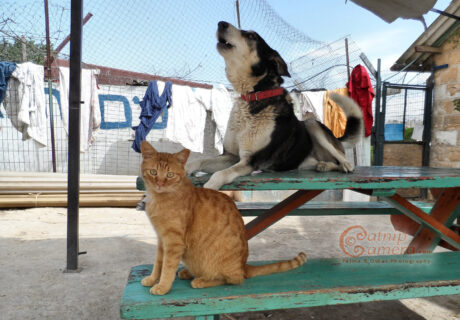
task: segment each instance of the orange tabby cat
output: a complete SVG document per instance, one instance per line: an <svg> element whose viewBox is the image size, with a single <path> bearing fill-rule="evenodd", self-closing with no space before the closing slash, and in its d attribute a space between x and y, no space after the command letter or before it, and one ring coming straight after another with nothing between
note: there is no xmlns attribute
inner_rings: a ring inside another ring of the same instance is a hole
<svg viewBox="0 0 460 320"><path fill-rule="evenodd" d="M180 271L178 275L182 279L193 279L190 285L194 288L202 288L226 284L241 284L245 278L285 271L298 267L306 261L306 254L300 253L295 259L259 266L251 266L246 264L248 256L248 247L243 220L233 201L226 195L214 190L202 188L196 188L186 176L184 166L188 158L190 151L186 149L174 154L157 152L148 142L143 141L141 145L143 160L141 168L147 192L146 212L158 235L158 248L152 274L142 279L142 285L151 287L150 292L156 295L162 295L169 292L181 258L186 268Z"/></svg>

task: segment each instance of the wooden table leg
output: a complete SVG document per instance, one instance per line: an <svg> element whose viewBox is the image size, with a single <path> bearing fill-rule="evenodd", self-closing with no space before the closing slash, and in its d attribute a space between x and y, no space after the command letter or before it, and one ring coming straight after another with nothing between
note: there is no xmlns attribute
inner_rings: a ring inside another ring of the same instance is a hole
<svg viewBox="0 0 460 320"><path fill-rule="evenodd" d="M408 201L397 194L390 197L384 197L385 200L393 205L411 219L420 223L425 223L428 227L421 228L411 243L414 247L409 247L406 253L417 253L431 247L435 247L441 238L456 248L460 248L460 237L445 225L452 224L453 220L460 214L460 188L451 188L444 191L438 199L431 212L431 215L426 214L420 209L412 204ZM420 231L424 229L428 229L428 231Z"/></svg>
<svg viewBox="0 0 460 320"><path fill-rule="evenodd" d="M390 219L393 226L395 230L404 233L414 236L420 228L420 224L405 215L391 215ZM445 189L430 189L431 192L435 199L439 199L439 198L444 190Z"/></svg>
<svg viewBox="0 0 460 320"><path fill-rule="evenodd" d="M324 190L299 190L263 214L254 219L247 224L246 225L246 235L248 240L256 235L288 214L288 213L314 198Z"/></svg>
<svg viewBox="0 0 460 320"><path fill-rule="evenodd" d="M451 189L445 189L438 198L430 214L434 218L441 223L448 226L452 225L456 217L460 216L460 188L453 188ZM436 233L421 225L407 249L416 252L432 252L439 242L440 238Z"/></svg>

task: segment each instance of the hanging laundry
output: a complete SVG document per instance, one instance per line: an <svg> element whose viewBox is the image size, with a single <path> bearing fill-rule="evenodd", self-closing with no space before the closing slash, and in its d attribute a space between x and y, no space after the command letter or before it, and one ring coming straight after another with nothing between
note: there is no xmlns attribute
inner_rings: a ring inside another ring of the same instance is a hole
<svg viewBox="0 0 460 320"><path fill-rule="evenodd" d="M91 69L82 69L81 76L81 101L84 102L80 104L80 151L84 152L88 150L90 145L94 142L96 133L100 126L101 122L101 112L99 102L97 82L96 76L99 74L99 70ZM65 131L68 133L69 112L69 87L70 81L69 72L69 68L65 67L59 67L59 81L61 119L62 119Z"/></svg>
<svg viewBox="0 0 460 320"><path fill-rule="evenodd" d="M418 141L423 141L423 135L424 127L423 123L417 122L416 121L414 128L411 138L412 139Z"/></svg>
<svg viewBox="0 0 460 320"><path fill-rule="evenodd" d="M293 90L289 93L293 101L294 107L294 111L298 119L302 121L311 118L320 121L319 116L317 112L317 108L321 110L321 114L322 116L323 103L322 98L323 100L324 91L321 95L321 100L320 104L315 106L306 92L301 92L297 90ZM316 104L317 103L316 96L313 98Z"/></svg>
<svg viewBox="0 0 460 320"><path fill-rule="evenodd" d="M345 114L341 108L329 97L331 93L335 92L342 95L348 96L348 89L346 88L337 89L328 91L324 94L324 119L323 123L332 131L335 137L339 138L344 134L346 126L347 119Z"/></svg>
<svg viewBox="0 0 460 320"><path fill-rule="evenodd" d="M37 65L27 61L26 63L18 64L12 74L8 83L8 89L5 94L4 105L7 113L14 127L23 134L23 140L32 139L43 146L47 146L47 133L46 110L44 87L44 73L43 66Z"/></svg>
<svg viewBox="0 0 460 320"><path fill-rule="evenodd" d="M11 74L13 73L16 68L16 63L12 62L8 62L0 61L0 103L3 101Z"/></svg>
<svg viewBox="0 0 460 320"><path fill-rule="evenodd" d="M172 103L172 94L171 92L172 82L166 82L161 96L159 95L158 86L156 81L150 81L143 99L140 103L141 111L140 117L140 122L138 126L133 126L132 129L135 130L135 138L131 147L137 152L141 153L140 147L141 143L146 137L152 128L158 118L164 110L170 107Z"/></svg>
<svg viewBox="0 0 460 320"><path fill-rule="evenodd" d="M310 103L318 120L319 121L323 123L324 123L324 95L326 91L325 90L321 90L319 91L303 91L302 94L307 100L306 101Z"/></svg>
<svg viewBox="0 0 460 320"><path fill-rule="evenodd" d="M368 137L371 133L372 128L373 124L373 120L372 101L375 95L371 82L370 78L364 66L358 64L352 71L350 78L350 81L346 84L347 86L350 97L359 105L362 111L363 115L363 119L365 127L365 137Z"/></svg>
<svg viewBox="0 0 460 320"><path fill-rule="evenodd" d="M204 130L206 122L206 107L202 100L198 100L196 95L191 87L173 84L172 89L172 97L173 105L168 111L168 124L165 130L165 138L173 142L179 143L184 147L189 149L192 151L202 153L204 148ZM200 95L202 99L204 95Z"/></svg>
<svg viewBox="0 0 460 320"><path fill-rule="evenodd" d="M233 106L233 100L231 95L224 85L221 84L216 87L213 87L211 91L211 103L212 113L213 119L216 124L215 145L219 153L223 153L223 143L228 122Z"/></svg>

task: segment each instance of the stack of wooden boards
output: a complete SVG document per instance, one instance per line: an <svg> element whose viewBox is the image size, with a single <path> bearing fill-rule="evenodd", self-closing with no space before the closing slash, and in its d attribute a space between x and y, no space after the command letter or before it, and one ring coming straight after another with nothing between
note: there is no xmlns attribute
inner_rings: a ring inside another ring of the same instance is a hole
<svg viewBox="0 0 460 320"><path fill-rule="evenodd" d="M63 207L67 206L67 173L29 172L0 172L0 208L43 207L55 206L56 207ZM110 175L80 174L80 206L93 207L135 207L142 198L144 192L136 190L136 176Z"/></svg>

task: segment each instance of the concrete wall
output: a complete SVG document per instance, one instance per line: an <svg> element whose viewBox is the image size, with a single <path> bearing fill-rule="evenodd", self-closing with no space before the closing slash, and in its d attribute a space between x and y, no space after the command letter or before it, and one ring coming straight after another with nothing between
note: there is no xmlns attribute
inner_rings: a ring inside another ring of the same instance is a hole
<svg viewBox="0 0 460 320"><path fill-rule="evenodd" d="M413 166L418 167L422 166L422 160L423 146L420 144L408 144L386 143L384 147L383 166ZM416 188L412 188L410 189L398 189L397 193L405 197L421 197L420 189Z"/></svg>
<svg viewBox="0 0 460 320"><path fill-rule="evenodd" d="M430 159L430 166L437 167L443 167L460 168L460 28L456 28L458 29L441 45L442 53L435 55L434 60L436 66L448 64L448 68L435 72L434 103L432 117L432 139Z"/></svg>

